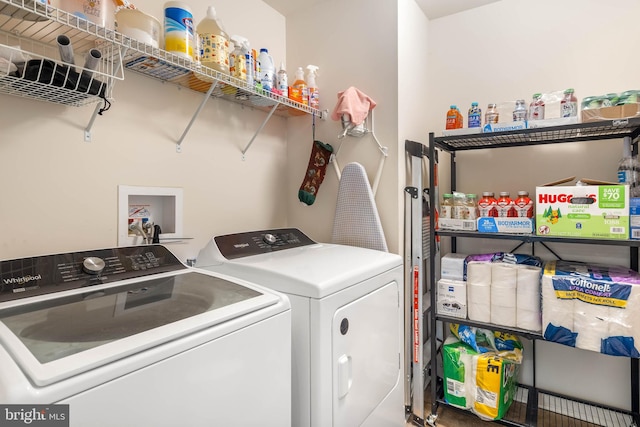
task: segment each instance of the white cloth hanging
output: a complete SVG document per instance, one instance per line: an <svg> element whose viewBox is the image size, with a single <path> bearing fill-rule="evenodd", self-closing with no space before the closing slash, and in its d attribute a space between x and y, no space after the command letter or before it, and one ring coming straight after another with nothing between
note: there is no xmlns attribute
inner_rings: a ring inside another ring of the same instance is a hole
<svg viewBox="0 0 640 427"><path fill-rule="evenodd" d="M342 172L338 191L338 195L332 235L332 243L361 247L388 252L387 245L372 190L369 183L365 169L361 164L354 162L346 165Z"/></svg>

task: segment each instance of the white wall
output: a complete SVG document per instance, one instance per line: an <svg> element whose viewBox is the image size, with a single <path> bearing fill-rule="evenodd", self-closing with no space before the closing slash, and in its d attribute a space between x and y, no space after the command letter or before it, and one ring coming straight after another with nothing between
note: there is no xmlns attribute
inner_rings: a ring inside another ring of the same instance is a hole
<svg viewBox="0 0 640 427"><path fill-rule="evenodd" d="M616 0L605 2L594 0L540 1L534 2L502 1L455 15L431 21L429 28L429 71L428 82L430 98L425 116L429 129L439 135L445 124L445 114L450 104L456 104L465 111L474 100L484 109L489 102L503 102L523 98L529 102L534 92L552 92L574 87L578 98L638 88L637 71L640 65L640 58L633 54L640 45L639 30L635 18L640 11L640 3L634 0ZM571 175L611 181L616 179L615 172L622 149L622 140L605 141L458 153L458 190L467 192L535 190L535 185ZM630 408L629 360L569 349L555 344L538 342L537 386L620 407ZM568 259L579 259L628 265L628 249L590 245L581 246L553 244L552 248ZM511 250L513 243L459 239L458 251L469 253ZM546 259L553 258L546 250L536 247L536 254ZM448 167L442 167L441 178L448 177ZM441 156L442 166L448 166L448 156ZM441 183L446 186L449 179L442 179Z"/></svg>
<svg viewBox="0 0 640 427"><path fill-rule="evenodd" d="M83 142L83 132L93 112L93 106L74 108L0 95L0 157L3 161L0 170L0 260L43 254L117 246L117 188L119 184L147 186L180 187L184 189L184 230L189 242L168 246L182 259L193 257L212 235L245 230L285 226L287 221L286 194L280 191L287 186L286 165L286 119L273 117L248 151L246 160L241 160L241 151L266 117L265 113L220 100L210 99L183 143L183 153L177 154L175 145L202 99L202 94L157 81L126 71L124 82L117 82L113 92L114 100L111 109L97 118L93 127L91 144ZM215 5L228 33L247 36L254 47L268 47L276 60L284 56L286 49L284 17L259 0L244 1L216 0ZM143 11L162 19L163 3L150 0L139 0L134 3ZM210 1L190 0L196 23L203 17Z"/></svg>
<svg viewBox="0 0 640 427"><path fill-rule="evenodd" d="M311 64L319 66L320 108L332 112L338 99L337 94L351 86L358 88L375 101L375 134L381 144L390 148L377 194L376 201L390 252L399 253L401 235L398 225L402 219L397 197L404 183L398 180L398 130L397 113L398 109L397 42L398 34L397 21L398 9L396 1L371 3L365 0L328 0L287 17L287 66L291 80L296 67ZM309 161L312 144L312 129L310 121L297 119L288 121L288 177L287 192L289 224L301 228L318 241L329 241L331 237L338 185L337 176L331 164L313 205L308 206L298 201L297 194ZM342 129L339 122L329 120L316 122L316 138L340 150L338 160L341 168L350 162L358 162L364 165L371 183L377 170L380 153L370 134L360 139L348 137L342 140L337 138Z"/></svg>

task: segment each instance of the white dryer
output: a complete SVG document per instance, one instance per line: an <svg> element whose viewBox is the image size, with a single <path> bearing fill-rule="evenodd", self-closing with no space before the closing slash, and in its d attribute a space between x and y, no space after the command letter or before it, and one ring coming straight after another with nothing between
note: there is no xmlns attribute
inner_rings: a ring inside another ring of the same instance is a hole
<svg viewBox="0 0 640 427"><path fill-rule="evenodd" d="M398 255L356 247L317 243L297 229L289 228L216 236L199 253L195 266L256 283L287 294L292 306L293 369L292 386L292 424L297 427L404 426L403 375L403 259Z"/></svg>
<svg viewBox="0 0 640 427"><path fill-rule="evenodd" d="M0 262L0 405L14 405L0 412L0 423L35 416L61 416L69 425L78 427L203 426L227 426L256 425L278 427L291 425L291 308L286 296L243 280L186 267L162 245L150 245L41 256Z"/></svg>

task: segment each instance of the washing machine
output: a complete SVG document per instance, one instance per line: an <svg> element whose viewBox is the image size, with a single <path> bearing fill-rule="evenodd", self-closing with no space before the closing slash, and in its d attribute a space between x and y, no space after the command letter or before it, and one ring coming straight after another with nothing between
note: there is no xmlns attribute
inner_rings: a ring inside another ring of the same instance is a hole
<svg viewBox="0 0 640 427"><path fill-rule="evenodd" d="M204 426L256 425L278 427L291 425L291 307L285 295L240 279L184 266L164 245L148 245L49 255L0 261L0 405L0 423L55 420L77 427Z"/></svg>
<svg viewBox="0 0 640 427"><path fill-rule="evenodd" d="M363 248L315 242L298 229L288 228L238 233L213 237L199 253L196 263L197 267L253 282L287 295L292 305L292 422L295 427L312 427L401 426L405 424L402 380L403 374L403 279L402 258L398 255Z"/></svg>

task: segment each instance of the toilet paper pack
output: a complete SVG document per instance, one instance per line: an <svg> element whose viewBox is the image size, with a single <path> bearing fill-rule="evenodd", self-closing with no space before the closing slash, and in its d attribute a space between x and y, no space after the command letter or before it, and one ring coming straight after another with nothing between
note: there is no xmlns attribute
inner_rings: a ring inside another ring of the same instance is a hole
<svg viewBox="0 0 640 427"><path fill-rule="evenodd" d="M592 264L573 261L551 261L545 265L542 287L543 332L545 339L567 345L611 355L640 358L640 332L636 326L640 324L640 274L624 267Z"/></svg>

